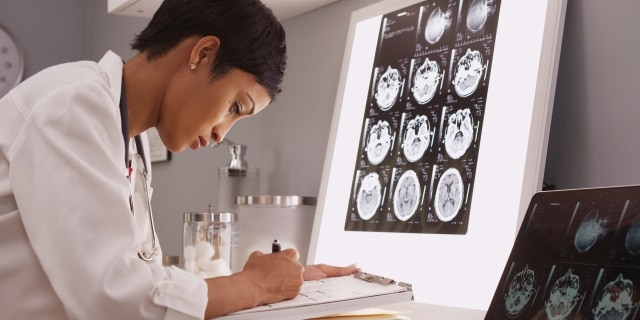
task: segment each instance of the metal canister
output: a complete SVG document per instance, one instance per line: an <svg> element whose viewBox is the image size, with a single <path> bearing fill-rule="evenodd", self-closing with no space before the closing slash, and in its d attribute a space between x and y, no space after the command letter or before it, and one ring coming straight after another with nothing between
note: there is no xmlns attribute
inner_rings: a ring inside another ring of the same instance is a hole
<svg viewBox="0 0 640 320"><path fill-rule="evenodd" d="M299 252L301 263L306 264L309 245L315 213L315 206L317 201L315 197L292 195L255 195L253 196L238 196L236 202L239 222L243 235L240 241L239 262L243 265L250 254L254 251L270 252L272 243L276 238L281 244L283 249L294 248Z"/></svg>
<svg viewBox="0 0 640 320"><path fill-rule="evenodd" d="M238 261L239 229L237 214L229 212L185 212L183 216L183 262L182 267L187 271L199 275L204 278L230 275L236 270Z"/></svg>

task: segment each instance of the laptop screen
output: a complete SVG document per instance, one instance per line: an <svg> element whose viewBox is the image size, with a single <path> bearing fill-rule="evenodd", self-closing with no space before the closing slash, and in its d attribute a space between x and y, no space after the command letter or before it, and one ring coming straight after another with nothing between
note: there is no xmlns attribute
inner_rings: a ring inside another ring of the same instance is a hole
<svg viewBox="0 0 640 320"><path fill-rule="evenodd" d="M537 192L532 198L509 257L486 315L485 319L636 319L640 316L638 309L640 298L640 186L616 187Z"/></svg>

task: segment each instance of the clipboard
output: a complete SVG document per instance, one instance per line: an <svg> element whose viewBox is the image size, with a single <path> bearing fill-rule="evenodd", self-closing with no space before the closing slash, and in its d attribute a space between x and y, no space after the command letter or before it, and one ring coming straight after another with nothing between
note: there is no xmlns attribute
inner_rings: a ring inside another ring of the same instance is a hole
<svg viewBox="0 0 640 320"><path fill-rule="evenodd" d="M339 313L368 308L373 308L386 305L413 300L412 285L402 282L398 282L392 279L360 271L352 275L346 276L329 278L304 282L299 295L295 299L260 306L232 313L215 319L220 320L252 320L256 319L267 320L297 320L321 317Z"/></svg>

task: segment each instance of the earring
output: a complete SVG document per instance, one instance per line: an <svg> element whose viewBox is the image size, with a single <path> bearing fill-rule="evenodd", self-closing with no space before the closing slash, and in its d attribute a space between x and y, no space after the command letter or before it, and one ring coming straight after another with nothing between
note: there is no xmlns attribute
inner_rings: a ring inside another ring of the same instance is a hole
<svg viewBox="0 0 640 320"><path fill-rule="evenodd" d="M189 66L191 70L195 70L197 66L195 63L190 63Z"/></svg>

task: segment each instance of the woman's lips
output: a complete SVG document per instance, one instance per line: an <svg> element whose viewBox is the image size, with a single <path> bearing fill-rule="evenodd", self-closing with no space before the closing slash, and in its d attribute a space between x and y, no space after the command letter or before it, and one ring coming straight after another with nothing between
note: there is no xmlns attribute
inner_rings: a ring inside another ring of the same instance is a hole
<svg viewBox="0 0 640 320"><path fill-rule="evenodd" d="M210 142L206 139L202 137L197 137L199 138L195 140L190 147L191 147L192 150L195 150L201 147L206 147L209 143Z"/></svg>
<svg viewBox="0 0 640 320"><path fill-rule="evenodd" d="M199 137L200 145L201 147L205 147L208 146L209 142L208 140L202 137Z"/></svg>

